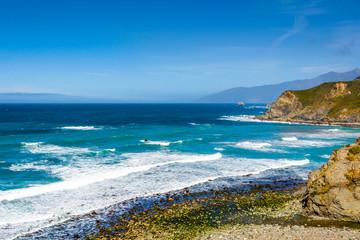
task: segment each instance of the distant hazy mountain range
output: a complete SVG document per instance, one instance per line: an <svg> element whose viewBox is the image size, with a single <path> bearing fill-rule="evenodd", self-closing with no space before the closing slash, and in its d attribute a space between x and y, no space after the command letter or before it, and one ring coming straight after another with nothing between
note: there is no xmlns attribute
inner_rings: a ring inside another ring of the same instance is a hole
<svg viewBox="0 0 360 240"><path fill-rule="evenodd" d="M107 99L96 98L76 96L66 95L61 94L43 93L0 93L0 103L106 103L119 102L119 100Z"/></svg>
<svg viewBox="0 0 360 240"><path fill-rule="evenodd" d="M360 76L360 69L358 68L351 71L342 73L334 72L329 72L312 79L298 80L285 82L278 84L267 85L252 87L239 87L233 88L206 96L198 100L197 102L202 103L234 103L238 102L253 103L270 103L276 101L279 96L286 90L301 90L311 88L325 82L344 81L350 81Z"/></svg>

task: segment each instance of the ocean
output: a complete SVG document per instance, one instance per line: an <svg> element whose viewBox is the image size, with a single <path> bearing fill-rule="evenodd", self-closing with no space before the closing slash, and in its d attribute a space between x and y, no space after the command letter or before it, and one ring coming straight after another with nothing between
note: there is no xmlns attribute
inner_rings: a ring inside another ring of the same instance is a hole
<svg viewBox="0 0 360 240"><path fill-rule="evenodd" d="M360 129L335 126L322 126L259 121L250 118L264 113L268 109L260 105L247 105L241 108L233 104L1 104L0 112L0 239L12 239L23 234L62 222L74 216L88 213L94 210L136 197L147 196L184 188L209 181L215 182L250 174L269 177L274 172L305 180L309 172L326 163L334 149L353 142L360 136Z"/></svg>

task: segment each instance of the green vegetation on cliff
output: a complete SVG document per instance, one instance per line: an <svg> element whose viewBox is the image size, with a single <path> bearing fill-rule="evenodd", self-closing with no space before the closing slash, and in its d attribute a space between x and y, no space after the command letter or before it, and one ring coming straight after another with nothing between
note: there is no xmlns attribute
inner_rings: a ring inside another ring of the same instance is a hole
<svg viewBox="0 0 360 240"><path fill-rule="evenodd" d="M341 113L341 111L345 109L352 110L360 108L360 78L356 78L355 80L346 82L328 82L307 90L292 91L299 99L303 106L317 106L322 105L325 103L332 103L331 109L328 113L328 117L338 118ZM346 84L347 86L343 89L340 87L336 87L340 84Z"/></svg>
<svg viewBox="0 0 360 240"><path fill-rule="evenodd" d="M356 78L355 80L346 82L328 82L307 90L291 91L287 91L282 94L265 115L258 117L261 119L271 120L308 122L345 123L352 123L356 124L360 123L360 78Z"/></svg>

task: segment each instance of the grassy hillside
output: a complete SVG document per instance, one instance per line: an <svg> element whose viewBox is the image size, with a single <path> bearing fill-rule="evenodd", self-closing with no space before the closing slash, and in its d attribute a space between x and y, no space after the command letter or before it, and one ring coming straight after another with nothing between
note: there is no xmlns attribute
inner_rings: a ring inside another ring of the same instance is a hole
<svg viewBox="0 0 360 240"><path fill-rule="evenodd" d="M293 94L298 97L299 100L302 104L303 108L306 108L307 106L311 106L313 110L312 111L324 106L329 106L330 109L327 115L331 118L338 118L342 114L351 114L352 112L360 110L360 76L354 80L346 82L332 82L324 83L320 85L310 89L298 91L292 91Z"/></svg>

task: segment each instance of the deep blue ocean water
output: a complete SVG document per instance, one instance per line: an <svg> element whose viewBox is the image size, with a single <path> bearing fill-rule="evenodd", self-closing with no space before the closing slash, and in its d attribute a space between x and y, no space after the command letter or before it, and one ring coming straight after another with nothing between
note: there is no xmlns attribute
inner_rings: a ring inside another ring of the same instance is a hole
<svg viewBox="0 0 360 240"><path fill-rule="evenodd" d="M288 169L293 177L306 179L308 173L325 163L333 150L353 141L360 136L360 129L344 127L262 122L251 119L251 116L263 114L267 109L259 105L248 105L241 108L233 104L15 104L1 104L0 109L0 239L10 239L21 234L63 221L75 215L82 214L131 198L165 192L212 180L263 173L270 169Z"/></svg>

